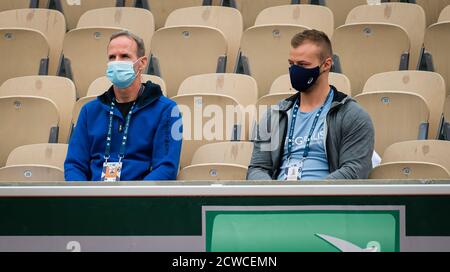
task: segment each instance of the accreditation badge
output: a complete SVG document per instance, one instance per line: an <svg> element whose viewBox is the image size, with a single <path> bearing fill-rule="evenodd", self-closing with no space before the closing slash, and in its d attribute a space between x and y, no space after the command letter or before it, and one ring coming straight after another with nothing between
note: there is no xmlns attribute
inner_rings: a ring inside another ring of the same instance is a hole
<svg viewBox="0 0 450 272"><path fill-rule="evenodd" d="M286 173L285 171L286 176L286 180L291 181L296 180L294 181L298 180L299 170L299 168L297 164L292 164L294 165L291 165L285 169Z"/></svg>
<svg viewBox="0 0 450 272"><path fill-rule="evenodd" d="M122 162L104 162L101 177L101 181L109 182L113 182L120 181L120 177L122 168Z"/></svg>

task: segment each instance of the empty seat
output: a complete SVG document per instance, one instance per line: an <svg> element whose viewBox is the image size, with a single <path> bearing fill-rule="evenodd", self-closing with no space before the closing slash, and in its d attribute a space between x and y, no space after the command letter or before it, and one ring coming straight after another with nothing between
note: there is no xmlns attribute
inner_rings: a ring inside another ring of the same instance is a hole
<svg viewBox="0 0 450 272"><path fill-rule="evenodd" d="M434 163L443 166L446 170L450 171L450 141L428 140L414 140L412 141L407 141L395 143L387 147L383 155L382 160L382 164L387 163L403 161L410 161Z"/></svg>
<svg viewBox="0 0 450 272"><path fill-rule="evenodd" d="M98 96L102 94L110 88L112 84L110 80L105 76L102 76L93 81L89 86L87 93L87 96ZM144 83L148 81L152 81L154 83L158 85L160 85L162 91L165 96L167 94L165 93L166 87L165 83L163 79L157 76L145 74L141 74L141 82Z"/></svg>
<svg viewBox="0 0 450 272"><path fill-rule="evenodd" d="M230 2L231 6L236 8L240 11L243 16L244 22L244 30L254 25L258 14L266 8L276 6L286 5L291 4L291 0L261 0L257 1L253 0L231 0Z"/></svg>
<svg viewBox="0 0 450 272"><path fill-rule="evenodd" d="M395 24L399 25L405 29L410 39L411 45L409 63L409 69L413 71L417 67L421 50L422 49L426 26L426 22L425 13L419 5L414 5L407 3L383 3L379 5L364 5L358 6L351 10L346 19L346 24L368 22L378 22Z"/></svg>
<svg viewBox="0 0 450 272"><path fill-rule="evenodd" d="M64 182L64 174L63 170L57 167L42 165L14 165L0 168L0 181L3 182Z"/></svg>
<svg viewBox="0 0 450 272"><path fill-rule="evenodd" d="M70 0L71 1L65 0L53 0L55 5L56 9L62 12L66 18L67 28L69 30L76 28L77 23L82 14L89 10L108 7L116 7L116 0L102 0L88 1L82 0L78 1Z"/></svg>
<svg viewBox="0 0 450 272"><path fill-rule="evenodd" d="M9 10L26 8L30 8L31 6L31 1L29 0L3 0L1 1L0 2L0 11Z"/></svg>
<svg viewBox="0 0 450 272"><path fill-rule="evenodd" d="M394 71L392 72L387 72L374 75L369 78L364 87L364 92L383 91L390 90L411 92L421 95L425 100L430 110L430 117L429 121L430 125L428 139L436 139L437 136L445 99L445 81L438 73L422 71Z"/></svg>
<svg viewBox="0 0 450 272"><path fill-rule="evenodd" d="M59 113L59 143L67 143L70 128L70 124L72 116L72 110L74 106L76 98L76 91L73 82L69 79L61 77L51 76L27 76L25 77L21 77L10 79L3 83L0 87L0 96L28 95L44 97L53 101L57 106Z"/></svg>
<svg viewBox="0 0 450 272"><path fill-rule="evenodd" d="M167 85L166 93L168 97L173 97L176 93L182 81L190 76L200 74L219 72L224 72L226 65L227 43L223 34L219 29L203 26L178 26L174 27L167 27L157 30L154 34L151 47L153 55L152 61L155 71L160 71L156 74L163 78Z"/></svg>
<svg viewBox="0 0 450 272"><path fill-rule="evenodd" d="M270 86L275 79L281 75L286 74L289 70L288 60L291 47L291 39L298 33L308 28L297 25L259 25L249 28L244 32L241 43L241 51L242 53L241 60L245 74L252 76L257 81L258 87L258 95L261 97L269 93Z"/></svg>
<svg viewBox="0 0 450 272"><path fill-rule="evenodd" d="M438 22L450 21L450 2L449 5L444 8L441 12L438 19Z"/></svg>
<svg viewBox="0 0 450 272"><path fill-rule="evenodd" d="M426 139L428 130L429 109L423 97L417 94L397 91L381 91L379 92L372 92L359 94L355 98L358 102L369 114L373 122L375 130L375 151L382 156L386 147L396 142L421 139Z"/></svg>
<svg viewBox="0 0 450 272"><path fill-rule="evenodd" d="M253 143L249 142L223 142L219 143L206 144L198 148L194 154L190 165L182 169L177 179L184 180L245 180L247 169L252 155Z"/></svg>
<svg viewBox="0 0 450 272"><path fill-rule="evenodd" d="M9 155L6 162L6 166L21 165L26 165L35 164L51 166L57 167L64 170L64 162L66 157L68 146L67 144L46 144L35 144L20 146L14 149Z"/></svg>
<svg viewBox="0 0 450 272"><path fill-rule="evenodd" d="M415 2L423 8L425 12L427 20L426 21L428 26L437 22L439 16L441 12L446 6L450 5L450 0L415 0Z"/></svg>
<svg viewBox="0 0 450 272"><path fill-rule="evenodd" d="M197 25L213 27L222 31L228 43L227 60L227 67L226 71L231 73L234 71L239 50L240 43L243 31L243 24L242 17L239 11L235 9L227 7L209 6L201 6L197 7L192 7L177 9L170 14L167 19L165 25L165 27L187 25Z"/></svg>
<svg viewBox="0 0 450 272"><path fill-rule="evenodd" d="M47 40L41 32L36 30L24 28L0 28L0 58L2 61L2 65L0 73L0 84L10 78L31 75L46 75L48 71L49 45Z"/></svg>
<svg viewBox="0 0 450 272"><path fill-rule="evenodd" d="M426 31L424 44L427 62L428 70L434 71L442 75L446 83L446 96L450 95L450 53L448 45L450 44L450 22L442 22L431 25Z"/></svg>
<svg viewBox="0 0 450 272"><path fill-rule="evenodd" d="M127 7L112 7L108 8L105 8L90 10L84 13L80 18L77 25L77 28L95 27L113 27L126 29L143 39L145 46L147 56L150 55L150 50L151 40L154 33L154 19L152 13L149 11L144 9Z"/></svg>
<svg viewBox="0 0 450 272"><path fill-rule="evenodd" d="M410 44L409 38L405 30L401 26L385 23L358 23L352 24L344 25L336 29L332 39L334 54L338 57L341 68L341 72L345 74L350 80L352 88L352 96L354 96L362 91L364 84L371 75L382 72L393 71L403 69L407 69L406 61L403 61L409 52Z"/></svg>
<svg viewBox="0 0 450 272"><path fill-rule="evenodd" d="M382 164L374 168L370 174L369 179L432 179L446 179L446 180L450 178L450 174L445 168L438 164L423 162L407 162L397 162Z"/></svg>
<svg viewBox="0 0 450 272"><path fill-rule="evenodd" d="M165 24L165 22L170 13L177 9L195 6L201 6L204 2L204 0L169 0L171 1L163 0L142 0L143 7L149 9L155 17L155 23L156 29L162 28Z"/></svg>
<svg viewBox="0 0 450 272"><path fill-rule="evenodd" d="M323 6L298 4L299 5L289 5L269 7L260 12L256 18L255 25L272 24L289 24L294 25L296 24L319 30L325 32L330 37L332 37L334 29L334 20L332 11L328 8Z"/></svg>
<svg viewBox="0 0 450 272"><path fill-rule="evenodd" d="M360 5L364 5L368 3L368 1L366 0L322 0L321 2L325 4L325 6L326 6L331 9L334 15L334 25L336 28L340 26L345 24L345 21L349 12L355 7Z"/></svg>
<svg viewBox="0 0 450 272"><path fill-rule="evenodd" d="M66 26L64 16L59 11L46 9L20 9L16 10L5 11L0 13L0 28L18 27L23 28L28 28L40 31L46 38L50 47L49 58L49 69L48 74L52 75L56 75L59 66L61 61L61 55L64 37L66 30Z"/></svg>
<svg viewBox="0 0 450 272"><path fill-rule="evenodd" d="M105 75L108 61L107 48L112 34L121 30L121 28L103 27L91 27L87 28L81 28L72 30L67 33L64 40L63 50L65 67L68 77L72 79L76 86L78 98L85 96L89 85L96 79L101 76Z"/></svg>
<svg viewBox="0 0 450 272"><path fill-rule="evenodd" d="M72 134L73 130L74 127L76 126L79 115L82 107L89 102L97 98L96 94L92 96L86 96L81 98L77 100L75 104L72 112L71 129L70 135Z"/></svg>
<svg viewBox="0 0 450 272"><path fill-rule="evenodd" d="M0 146L0 166L5 165L7 157L14 148L27 144L42 143L57 143L57 132L59 115L57 107L51 100L42 97L22 96L11 96L9 97L0 97L0 121L2 125L0 132L0 138L2 142Z"/></svg>
<svg viewBox="0 0 450 272"><path fill-rule="evenodd" d="M231 96L241 105L245 106L245 107L256 104L258 93L256 81L251 77L246 75L229 73L211 73L209 74L204 74L191 76L183 81L179 88L178 95L202 93L205 94L221 94Z"/></svg>

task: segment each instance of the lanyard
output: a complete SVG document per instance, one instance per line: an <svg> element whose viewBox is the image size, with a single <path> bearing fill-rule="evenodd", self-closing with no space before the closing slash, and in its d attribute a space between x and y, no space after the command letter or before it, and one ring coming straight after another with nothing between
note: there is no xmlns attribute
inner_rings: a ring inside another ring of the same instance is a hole
<svg viewBox="0 0 450 272"><path fill-rule="evenodd" d="M288 141L288 152L287 157L289 160L292 154L293 141L293 137L295 126L296 120L298 113L300 100L300 96L299 98L295 103L289 132ZM308 156L310 149L310 143L312 135L316 126L321 113L322 112L325 105L331 94L331 90L327 96L327 97L317 113L313 122L311 129L307 138L305 148L303 154L303 159L304 159Z"/></svg>
<svg viewBox="0 0 450 272"><path fill-rule="evenodd" d="M104 157L106 163L110 157L111 141L112 136L113 118L113 112L115 105L115 98L113 98L111 103L109 115L109 122L106 144L105 154ZM134 109L136 102L135 100L127 116L123 135L122 140L121 146L119 154L119 163L123 159L125 151L125 148L127 140L127 136L130 122L133 109Z"/></svg>

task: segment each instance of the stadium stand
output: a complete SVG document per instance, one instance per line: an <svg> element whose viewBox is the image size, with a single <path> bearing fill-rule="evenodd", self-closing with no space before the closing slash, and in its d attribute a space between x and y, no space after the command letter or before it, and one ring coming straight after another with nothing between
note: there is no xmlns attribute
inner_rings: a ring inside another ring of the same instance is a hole
<svg viewBox="0 0 450 272"><path fill-rule="evenodd" d="M443 9L447 6L450 5L450 0L410 0L407 2L416 3L421 6L424 10L426 14L427 22L426 20L427 26L429 26L437 22L440 14Z"/></svg>
<svg viewBox="0 0 450 272"><path fill-rule="evenodd" d="M408 57L410 46L409 38L405 30L401 26L385 23L357 23L340 26L336 29L332 39L333 48L335 56L335 65L340 67L339 71L345 74L350 80L352 88L352 96L356 95L362 91L364 84L371 75L382 72L401 70L406 70L408 66Z"/></svg>
<svg viewBox="0 0 450 272"><path fill-rule="evenodd" d="M418 66L420 53L423 45L423 41L425 33L426 23L425 13L419 5L414 5L406 3L385 3L378 5L364 5L358 6L351 10L346 19L346 24L369 22L374 22L389 23L399 25L406 31L410 39L411 49L410 47L409 69L414 70Z"/></svg>
<svg viewBox="0 0 450 272"><path fill-rule="evenodd" d="M227 57L227 65L226 72L231 73L235 70L236 62L239 50L240 43L243 31L243 24L242 17L239 11L235 9L227 7L211 6L199 6L197 7L191 7L174 10L168 17L165 24L165 27L188 25L196 25L213 27L222 31L227 41L228 46Z"/></svg>
<svg viewBox="0 0 450 272"><path fill-rule="evenodd" d="M245 180L246 176L247 168L250 162L253 148L253 143L249 142L222 142L203 145L197 149L192 158L191 164L181 170L177 179L182 180Z"/></svg>
<svg viewBox="0 0 450 272"><path fill-rule="evenodd" d="M0 146L0 167L6 164L7 157L14 148L27 144L42 143L56 143L58 139L58 132L59 114L56 104L49 99L41 97L29 96L11 96L7 97L0 97L0 120L2 124L2 128L0 131L0 139L2 139L2 143Z"/></svg>
<svg viewBox="0 0 450 272"><path fill-rule="evenodd" d="M419 71L394 71L377 74L370 77L365 84L363 92L386 91L404 91L419 94L424 98L430 110L429 129L428 139L434 139L438 136L439 124L441 120L441 116L443 111L445 96L445 82L441 75L433 72Z"/></svg>
<svg viewBox="0 0 450 272"><path fill-rule="evenodd" d="M432 163L424 162L407 162L400 162L388 163L382 164L374 168L370 174L369 179L417 179L450 179L450 174L445 168L440 165Z"/></svg>
<svg viewBox="0 0 450 272"><path fill-rule="evenodd" d="M27 8L34 7L32 4L33 1L29 0L3 0L1 1L0 2L0 11L10 10Z"/></svg>
<svg viewBox="0 0 450 272"><path fill-rule="evenodd" d="M7 28L11 27L28 28L40 31L46 38L50 48L48 74L51 75L56 75L61 61L61 55L64 37L66 30L66 26L64 16L59 11L46 9L20 9L14 10L5 11L0 13L0 28Z"/></svg>
<svg viewBox="0 0 450 272"><path fill-rule="evenodd" d="M219 72L217 73L225 72L226 67L227 41L222 32L216 28L201 26L176 26L172 27L165 27L158 30L154 34L151 46L153 55L151 61L156 75L162 77L167 85L166 93L168 97L173 97L176 93L182 81L192 75Z"/></svg>
<svg viewBox="0 0 450 272"><path fill-rule="evenodd" d="M449 1L449 5L444 8L441 12L438 19L438 22L449 21L450 21L450 3Z"/></svg>
<svg viewBox="0 0 450 272"><path fill-rule="evenodd" d="M36 144L26 145L20 146L12 150L8 157L6 162L6 166L21 165L44 165L57 167L64 170L64 162L66 157L68 146L67 144L51 144L45 143L43 144Z"/></svg>
<svg viewBox="0 0 450 272"><path fill-rule="evenodd" d="M380 91L378 92L371 92L359 94L355 98L360 105L368 112L372 119L375 130L375 150L382 158L385 148L394 143L402 141L421 139L426 139L428 134L429 107L423 97L415 93L396 91Z"/></svg>
<svg viewBox="0 0 450 272"><path fill-rule="evenodd" d="M440 132L439 139L450 141L450 96L447 96L446 100L444 104L443 121Z"/></svg>
<svg viewBox="0 0 450 272"><path fill-rule="evenodd" d="M76 98L76 91L73 82L69 79L63 77L51 76L27 76L23 77L13 78L6 81L0 86L0 96L28 95L35 96L44 97L49 99L56 104L59 114L59 143L67 143L69 134L72 115L72 110L74 106Z"/></svg>

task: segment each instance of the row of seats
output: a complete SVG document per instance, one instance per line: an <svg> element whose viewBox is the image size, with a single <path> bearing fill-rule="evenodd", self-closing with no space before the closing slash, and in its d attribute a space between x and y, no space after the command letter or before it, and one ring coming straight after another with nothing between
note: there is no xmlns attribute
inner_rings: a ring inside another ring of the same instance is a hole
<svg viewBox="0 0 450 272"><path fill-rule="evenodd" d="M289 5L265 9L257 16L256 25L241 33L242 18L237 10L223 7L197 7L176 10L169 15L165 27L153 33L153 16L148 10L129 8L111 8L92 10L82 15L76 28L64 34L64 19L58 11L44 10L14 10L0 13L0 38L0 48L6 65L0 76L0 83L9 78L24 75L47 74L63 74L72 79L77 87L77 97L85 96L90 82L104 74L107 61L105 50L111 34L121 29L128 29L142 37L147 45L147 52L151 57L150 72L166 80L168 96L174 96L183 80L191 75L216 72L236 72L248 74L256 79L260 97L268 93L271 83L287 70L287 58L292 36L306 28L316 28L333 33L333 28L328 28L326 19L327 8L313 5ZM401 3L387 3L382 5L371 5L359 6L350 12L346 24L336 29L332 37L335 54L335 71L345 73L352 82L352 95L360 93L366 80L375 73L404 69L414 69L423 58L424 69L441 73L446 80L450 80L450 71L447 64L450 59L450 54L445 45L450 34L450 23L442 16L443 21L431 26L425 31L425 19L420 6ZM61 63L61 52L65 60ZM421 48L424 40L425 51ZM31 49L28 44L34 45Z"/></svg>
<svg viewBox="0 0 450 272"><path fill-rule="evenodd" d="M204 5L220 5L233 7L239 10L242 14L244 19L243 26L245 29L254 25L258 14L263 10L269 7L292 4L316 4L328 7L333 13L334 17L333 22L336 27L343 25L349 12L355 7L359 5L370 4L376 4L382 2L404 2L415 3L422 7L426 15L426 26L436 23L441 12L446 6L450 4L450 0L393 0L389 1L371 0L267 0L172 0L110 0L98 0L94 1L78 0L2 0L0 4L0 11L13 9L34 7L57 9L63 13L67 22L67 27L69 30L75 28L80 17L85 12L92 9L108 7L141 7L152 11L155 15L155 25L157 29L163 27L169 14L176 9Z"/></svg>
<svg viewBox="0 0 450 272"><path fill-rule="evenodd" d="M382 162L371 171L369 179L450 179L450 173L450 142L434 140L415 140L395 143L388 147L382 157ZM203 145L195 153L189 165L180 169L177 180L245 180L247 169L250 162L254 144L250 142L221 142ZM64 144L35 144L22 146L13 150L9 155L5 167L0 168L0 181L64 181L64 163L68 146Z"/></svg>
<svg viewBox="0 0 450 272"><path fill-rule="evenodd" d="M204 144L222 140L252 140L252 126L270 106L295 93L290 84L289 76L285 74L274 81L269 94L258 99L256 82L251 76L236 74L205 74L190 77L182 83L176 96L172 97L177 103L183 116L184 127L183 136L186 144L183 145L181 167L187 166L196 150ZM378 74L373 76L366 82L363 93L354 97L371 115L375 128L376 135L375 150L382 155L386 147L395 142L417 139L450 139L450 95L445 105L445 84L443 79L438 73L421 71L398 71ZM91 85L88 91L88 96L76 101L74 84L67 78L49 76L31 76L11 79L0 86L0 116L4 128L0 132L3 141L0 150L0 165L4 164L7 155L15 147L26 144L49 142L49 134L52 142L67 143L71 129L75 125L81 107L109 88L110 82L104 77L96 79ZM343 74L330 73L330 83L348 94L351 88L348 80ZM144 75L142 81L150 80L160 85L164 91L166 85L162 79L151 75ZM203 125L217 126L211 136L204 135ZM217 116L206 112L212 108L221 111ZM200 116L196 115L200 108ZM59 135L55 134L58 127Z"/></svg>

